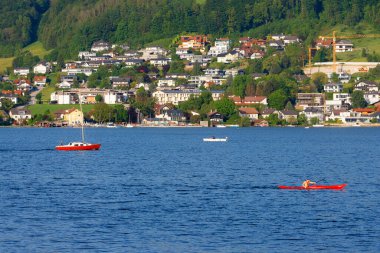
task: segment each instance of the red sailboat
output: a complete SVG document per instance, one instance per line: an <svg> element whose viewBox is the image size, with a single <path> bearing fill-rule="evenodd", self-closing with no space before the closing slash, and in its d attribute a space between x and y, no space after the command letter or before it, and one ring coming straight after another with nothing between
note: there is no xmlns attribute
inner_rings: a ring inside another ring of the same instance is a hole
<svg viewBox="0 0 380 253"><path fill-rule="evenodd" d="M281 186L283 185L278 186L279 189L296 190L343 190L347 184L341 184L337 185L311 185L305 188L306 187L300 186Z"/></svg>
<svg viewBox="0 0 380 253"><path fill-rule="evenodd" d="M56 150L63 151L82 151L99 150L101 146L101 144L96 144L86 143L85 141L84 134L84 130L83 121L82 119L81 125L82 141L75 142L71 142L65 145L59 145L55 147ZM80 109L83 115L82 105L80 101L80 93L79 95L79 99Z"/></svg>

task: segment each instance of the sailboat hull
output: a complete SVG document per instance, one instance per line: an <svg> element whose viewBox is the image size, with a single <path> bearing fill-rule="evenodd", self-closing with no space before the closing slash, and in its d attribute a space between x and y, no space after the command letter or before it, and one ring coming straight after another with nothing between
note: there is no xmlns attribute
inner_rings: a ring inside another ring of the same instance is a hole
<svg viewBox="0 0 380 253"><path fill-rule="evenodd" d="M55 147L56 150L63 151L84 151L99 150L101 146L101 144L91 144L85 143L87 144L77 145L60 145Z"/></svg>

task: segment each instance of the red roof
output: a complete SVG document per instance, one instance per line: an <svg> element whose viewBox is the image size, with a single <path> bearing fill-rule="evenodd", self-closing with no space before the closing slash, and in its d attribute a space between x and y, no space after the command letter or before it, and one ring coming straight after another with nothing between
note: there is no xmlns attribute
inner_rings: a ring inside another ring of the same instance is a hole
<svg viewBox="0 0 380 253"><path fill-rule="evenodd" d="M258 114L258 112L256 108L241 108L238 110L242 113L247 114Z"/></svg>
<svg viewBox="0 0 380 253"><path fill-rule="evenodd" d="M46 81L46 76L35 76L34 79L34 81L39 81L37 82Z"/></svg>
<svg viewBox="0 0 380 253"><path fill-rule="evenodd" d="M267 98L264 96L248 96L242 99L240 97L236 96L233 96L229 98L237 105L247 105L256 103L260 103Z"/></svg>
<svg viewBox="0 0 380 253"><path fill-rule="evenodd" d="M363 113L372 113L376 111L375 109L371 108L354 108L353 111Z"/></svg>

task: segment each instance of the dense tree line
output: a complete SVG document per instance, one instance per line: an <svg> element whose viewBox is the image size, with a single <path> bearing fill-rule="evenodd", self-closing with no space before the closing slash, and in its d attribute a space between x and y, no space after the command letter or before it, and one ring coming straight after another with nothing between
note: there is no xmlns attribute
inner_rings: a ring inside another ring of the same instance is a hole
<svg viewBox="0 0 380 253"><path fill-rule="evenodd" d="M37 31L42 15L49 7L49 0L2 0L0 7L0 31L1 29L0 38L0 57L5 57L13 55L19 49L29 44L37 39Z"/></svg>
<svg viewBox="0 0 380 253"><path fill-rule="evenodd" d="M102 39L113 42L126 42L137 47L159 39L173 37L179 34L192 32L220 36L237 36L241 34L255 36L265 36L271 33L285 32L297 35L307 42L311 41L317 34L322 26L339 24L343 23L352 26L361 21L365 21L375 27L380 27L380 16L376 13L380 8L380 4L378 0L266 0L206 0L202 5L195 0L163 0L159 1L141 0L4 0L0 8L0 28L2 32L0 36L0 54L4 56L15 52L15 49L22 47L36 39L38 30L38 37L48 49L58 49L51 54L57 58L59 54L66 58L72 57L80 50L88 49L94 41ZM45 14L40 22L41 16L46 10Z"/></svg>

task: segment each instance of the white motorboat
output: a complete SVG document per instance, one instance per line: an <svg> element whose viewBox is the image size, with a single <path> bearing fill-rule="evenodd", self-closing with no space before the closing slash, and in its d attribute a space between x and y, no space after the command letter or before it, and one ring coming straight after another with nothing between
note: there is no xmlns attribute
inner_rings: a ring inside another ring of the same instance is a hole
<svg viewBox="0 0 380 253"><path fill-rule="evenodd" d="M222 138L208 137L210 138L203 138L203 141L206 142L226 142L228 139L228 137Z"/></svg>

